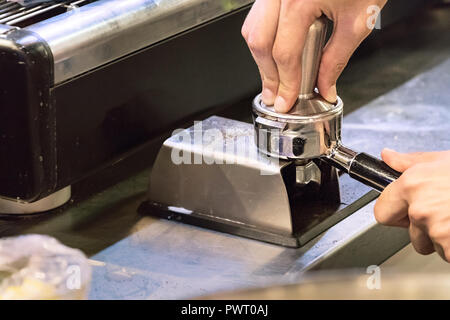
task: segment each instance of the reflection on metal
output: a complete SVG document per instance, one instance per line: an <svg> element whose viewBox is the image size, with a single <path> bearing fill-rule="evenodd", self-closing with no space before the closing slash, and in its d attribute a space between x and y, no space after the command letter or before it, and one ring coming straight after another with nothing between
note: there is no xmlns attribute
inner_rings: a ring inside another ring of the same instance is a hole
<svg viewBox="0 0 450 320"><path fill-rule="evenodd" d="M251 3L251 0L218 1L212 0L101 0L27 27L27 29L36 33L47 42L52 51L55 63L55 83L59 83L131 53L206 22Z"/></svg>
<svg viewBox="0 0 450 320"><path fill-rule="evenodd" d="M324 46L327 23L327 19L321 16L309 29L302 58L301 86L297 102L288 113L279 113L275 111L273 106L264 105L260 94L253 101L253 114L255 133L259 150L266 154L284 159L298 159L305 160L317 158L322 158L332 165L348 173L351 177L381 192L390 183L399 177L400 173L390 168L382 161L367 154L360 154L342 145L341 140L341 132L343 113L343 101L338 97L335 103L326 102L315 89L316 85L321 55Z"/></svg>
<svg viewBox="0 0 450 320"><path fill-rule="evenodd" d="M253 102L253 115L256 133L256 138L264 137L266 133L268 134L267 143L263 142L258 142L261 152L284 159L312 159L326 155L339 144L341 137L341 129L343 104L339 97L338 102L335 107L321 113L310 115L293 115L289 120L290 113L286 114L276 113L273 107L267 106L261 101L261 95L258 95ZM315 99L302 101L317 101ZM265 132L262 134L258 133L261 131ZM318 96L320 100L324 100Z"/></svg>
<svg viewBox="0 0 450 320"><path fill-rule="evenodd" d="M256 226L288 234L292 229L288 194L283 182L282 171L289 163L284 161L273 161L269 158L259 158L256 147L253 143L253 130L250 124L240 122L217 117L212 117L202 121L201 139L194 140L196 132L194 127L187 129L190 139L180 140L181 135L176 135L166 140L159 153L152 171L150 182L149 199L156 202L176 207L181 207L221 219L233 221L252 226ZM218 148L214 147L214 141L207 142L203 132L211 129L217 129L223 132L223 137L229 138ZM188 163L175 164L171 157L174 150L179 150L181 155L190 153L193 160ZM212 162L227 159L223 165L207 164L203 156L209 148L213 148L211 154L214 158ZM226 134L226 129L232 129L235 135ZM237 155L235 150L244 150L243 154ZM198 164L193 163L196 158L200 160ZM269 173L262 176L262 172Z"/></svg>
<svg viewBox="0 0 450 320"><path fill-rule="evenodd" d="M0 199L0 214L31 214L43 212L51 210L59 207L63 205L70 200L71 196L71 186L68 186L42 199L35 202L29 203L22 202L4 199Z"/></svg>
<svg viewBox="0 0 450 320"><path fill-rule="evenodd" d="M303 186L307 185L312 182L316 183L314 184L320 185L321 183L321 172L319 168L314 162L311 161L303 165L296 165L296 181L297 185L301 185Z"/></svg>
<svg viewBox="0 0 450 320"><path fill-rule="evenodd" d="M27 26L45 19L62 13L75 6L82 6L96 0L72 0L61 1L57 3L50 2L24 6L17 3L0 0L0 24L4 24L14 26L18 26L22 27Z"/></svg>
<svg viewBox="0 0 450 320"><path fill-rule="evenodd" d="M244 300L281 300L326 299L336 300L361 299L450 299L450 277L449 273L436 274L395 272L391 270L382 268L374 272L363 270L354 270L334 271L310 273L306 275L296 284L282 285L264 288L244 290L215 294L201 299L212 299L227 300L231 299Z"/></svg>
<svg viewBox="0 0 450 320"><path fill-rule="evenodd" d="M323 231L374 199L377 194L367 193L366 189L341 202L339 184L336 169L321 161L301 163L269 157L259 153L254 142L254 130L251 124L214 116L204 121L178 133L165 141L155 162L150 179L148 199L140 208L141 212L238 235L291 247L299 247ZM345 206L358 201L358 206Z"/></svg>
<svg viewBox="0 0 450 320"><path fill-rule="evenodd" d="M341 127L343 107L343 101L338 97L336 103L329 103L315 90L321 57L325 40L328 21L324 16L314 22L310 28L306 39L302 57L301 80L301 86L296 103L288 113L277 113L273 106L264 105L260 94L253 101L253 113L256 135L260 137L259 131L263 130L269 132L268 144L258 143L262 152L285 159L313 159L326 155L339 144L341 136ZM273 139L271 132L277 132L277 139Z"/></svg>
<svg viewBox="0 0 450 320"><path fill-rule="evenodd" d="M10 26L0 24L0 35L12 29L12 27Z"/></svg>

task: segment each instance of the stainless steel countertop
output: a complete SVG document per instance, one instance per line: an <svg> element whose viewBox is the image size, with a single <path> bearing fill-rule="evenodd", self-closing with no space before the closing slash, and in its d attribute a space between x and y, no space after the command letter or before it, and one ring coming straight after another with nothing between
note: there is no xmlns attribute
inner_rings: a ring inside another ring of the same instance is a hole
<svg viewBox="0 0 450 320"><path fill-rule="evenodd" d="M220 291L296 281L305 270L329 268L362 267L380 263L407 243L408 237L406 230L381 226L373 220L373 202L337 224L300 249L290 249L173 222L144 217L139 219L127 237L91 257L95 265L90 299L154 298L188 298ZM450 82L450 59L430 71L420 75L387 94L382 96L344 118L343 141L354 148L377 155L385 145L400 151L450 149L450 104L450 93L447 89Z"/></svg>
<svg viewBox="0 0 450 320"><path fill-rule="evenodd" d="M373 264L379 264L401 248L409 241L406 230L381 226L376 223L373 216L373 203L362 208L323 233L299 249L290 249L173 222L142 216L135 211L144 198L149 175L147 171L128 179L80 203L76 203L60 213L45 215L41 220L22 217L23 221L0 221L0 236L22 233L35 233L48 234L57 238L67 245L82 249L91 259L93 266L93 275L89 299L102 299L187 298L228 290L295 282L308 270L357 267L366 267ZM348 146L377 155L384 146L404 151L450 149L450 104L450 93L447 89L450 78L450 59L344 117L343 140Z"/></svg>

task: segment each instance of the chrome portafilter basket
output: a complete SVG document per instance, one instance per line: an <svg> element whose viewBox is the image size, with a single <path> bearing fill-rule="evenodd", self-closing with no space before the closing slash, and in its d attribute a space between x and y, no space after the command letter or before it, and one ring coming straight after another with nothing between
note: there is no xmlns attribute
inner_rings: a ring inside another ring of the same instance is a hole
<svg viewBox="0 0 450 320"><path fill-rule="evenodd" d="M252 108L256 141L259 151L270 156L288 160L295 160L306 161L319 158L347 173L357 180L381 192L389 184L402 175L388 166L381 160L365 153L359 153L344 146L341 142L341 130L343 114L343 101L338 97L336 103L330 103L323 98L316 89L317 76L326 36L328 21L324 16L315 21L309 29L302 56L302 67L301 86L297 102L288 113L277 113L273 106L264 105L260 94L254 99Z"/></svg>

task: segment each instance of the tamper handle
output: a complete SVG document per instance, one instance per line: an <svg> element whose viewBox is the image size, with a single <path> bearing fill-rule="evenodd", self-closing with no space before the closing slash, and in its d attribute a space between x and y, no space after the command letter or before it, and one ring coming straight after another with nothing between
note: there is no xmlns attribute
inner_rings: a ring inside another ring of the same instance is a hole
<svg viewBox="0 0 450 320"><path fill-rule="evenodd" d="M309 99L314 97L314 90L316 86L319 68L323 49L325 44L328 22L328 20L324 15L315 21L311 26L308 32L304 47L302 56L301 85L299 95L299 99Z"/></svg>

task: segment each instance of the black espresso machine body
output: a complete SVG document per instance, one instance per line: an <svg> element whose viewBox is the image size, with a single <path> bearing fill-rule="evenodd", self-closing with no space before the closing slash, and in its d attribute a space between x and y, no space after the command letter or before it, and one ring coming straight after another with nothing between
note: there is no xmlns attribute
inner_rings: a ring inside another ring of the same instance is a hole
<svg viewBox="0 0 450 320"><path fill-rule="evenodd" d="M124 159L126 155L186 117L213 107L228 105L255 94L260 86L256 67L240 34L250 0L231 1L129 0L69 1L28 9L28 15L19 5L0 1L0 197L28 202L34 202L74 183L98 169ZM8 12L10 18L1 20Z"/></svg>

